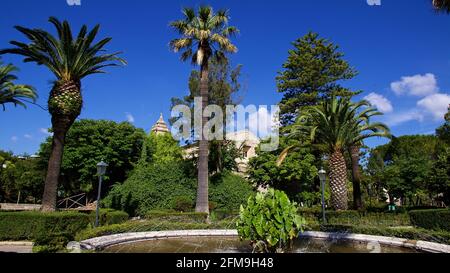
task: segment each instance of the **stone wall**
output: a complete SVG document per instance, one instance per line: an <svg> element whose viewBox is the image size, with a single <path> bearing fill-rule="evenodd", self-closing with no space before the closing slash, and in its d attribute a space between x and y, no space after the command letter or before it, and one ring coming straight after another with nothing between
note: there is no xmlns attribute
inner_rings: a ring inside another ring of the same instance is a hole
<svg viewBox="0 0 450 273"><path fill-rule="evenodd" d="M0 206L0 210L7 211L32 211L39 210L41 209L41 205L27 204L17 204L5 203L1 203Z"/></svg>

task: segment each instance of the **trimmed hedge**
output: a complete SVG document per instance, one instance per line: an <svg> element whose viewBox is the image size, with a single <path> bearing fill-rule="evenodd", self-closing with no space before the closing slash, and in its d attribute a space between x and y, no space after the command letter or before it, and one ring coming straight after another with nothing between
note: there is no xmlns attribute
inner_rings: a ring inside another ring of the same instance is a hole
<svg viewBox="0 0 450 273"><path fill-rule="evenodd" d="M34 252L49 252L51 253L60 251L64 249L68 242L74 240L76 233L81 231L94 224L95 220L95 212L88 213L72 212L58 212L52 213L30 212L0 212L0 241L12 241L29 240L35 242ZM128 219L128 214L120 211L100 210L100 225L110 225L122 223Z"/></svg>
<svg viewBox="0 0 450 273"><path fill-rule="evenodd" d="M178 212L162 211L151 211L146 214L145 218L151 220L171 221L174 222L197 223L205 223L207 219L208 215L207 213L198 213L194 212L182 213Z"/></svg>
<svg viewBox="0 0 450 273"><path fill-rule="evenodd" d="M21 240L35 240L39 238L47 237L56 234L66 237L70 237L69 234L73 234L87 227L91 222L91 215L74 212L42 213L38 212L2 212L0 215L0 240L6 241Z"/></svg>
<svg viewBox="0 0 450 273"><path fill-rule="evenodd" d="M408 226L412 223L410 223L409 215L406 213L382 213L363 211L326 211L327 224L350 225L363 225L386 226ZM299 208L299 214L306 219L308 224L318 224L322 222L322 212L320 208Z"/></svg>
<svg viewBox="0 0 450 273"><path fill-rule="evenodd" d="M101 209L99 215L99 224L102 226L107 225L111 225L123 223L129 219L129 215L126 212L113 210L109 209ZM94 212L90 214L91 216L91 222L94 223L95 221L95 212Z"/></svg>
<svg viewBox="0 0 450 273"><path fill-rule="evenodd" d="M436 209L434 210L420 210L410 211L409 214L413 225L419 227L427 229L436 230L441 230L450 231L450 209Z"/></svg>

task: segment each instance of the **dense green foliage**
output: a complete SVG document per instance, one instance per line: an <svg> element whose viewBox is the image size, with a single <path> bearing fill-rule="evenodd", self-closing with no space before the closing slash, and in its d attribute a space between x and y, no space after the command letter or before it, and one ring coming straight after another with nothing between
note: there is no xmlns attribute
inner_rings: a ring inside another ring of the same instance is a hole
<svg viewBox="0 0 450 273"><path fill-rule="evenodd" d="M127 211L130 215L144 215L151 210L162 209L172 209L173 201L181 196L189 196L193 199L195 195L195 180L187 175L185 168L182 163L178 163L172 162L172 163L148 165L139 167L133 171L133 172L124 184L116 184L108 195L103 202L106 207Z"/></svg>
<svg viewBox="0 0 450 273"><path fill-rule="evenodd" d="M418 227L428 229L437 230L441 230L450 231L450 210L446 209L442 209L440 210L422 210L410 211L409 213L411 220L412 224Z"/></svg>
<svg viewBox="0 0 450 273"><path fill-rule="evenodd" d="M249 198L246 207L241 206L240 217L237 223L237 227L239 235L243 240L250 240L254 247L254 251L259 252L283 252L285 248L290 247L290 243L302 232L305 224L305 220L297 214L298 207L295 203L291 203L285 192L272 190L265 194L259 193Z"/></svg>
<svg viewBox="0 0 450 273"><path fill-rule="evenodd" d="M208 216L208 213L185 212L180 213L180 212L157 211L149 211L145 216L146 219L153 220L167 221L174 222L181 222L188 223L192 222L199 223L205 223Z"/></svg>
<svg viewBox="0 0 450 273"><path fill-rule="evenodd" d="M43 192L45 177L45 162L39 158L21 158L11 155L13 154L2 152L0 150L0 202L6 202L14 203L18 201L22 203L39 203Z"/></svg>
<svg viewBox="0 0 450 273"><path fill-rule="evenodd" d="M54 252L63 251L69 241L73 241L77 233L94 224L95 220L95 213L63 212L52 213L30 212L0 212L0 241L12 241L31 240L35 243L34 252ZM100 226L106 226L120 224L128 220L128 214L119 211L101 210L100 215Z"/></svg>
<svg viewBox="0 0 450 273"><path fill-rule="evenodd" d="M234 211L238 210L241 204L245 204L249 198L254 192L252 185L244 178L238 175L229 172L225 172L212 177L210 183L211 190L210 191L210 201L217 203L216 208L219 209Z"/></svg>
<svg viewBox="0 0 450 273"><path fill-rule="evenodd" d="M392 200L401 198L404 204L414 205L418 206L425 202L430 202L430 195L436 200L438 200L437 195L444 193L445 197L449 196L449 190L448 183L450 176L448 164L448 149L436 136L402 136L404 137L395 138L388 144L376 148L372 150L369 158L366 171L370 176L370 182L373 188L380 191L385 188ZM382 192L378 192L378 196L382 196Z"/></svg>
<svg viewBox="0 0 450 273"><path fill-rule="evenodd" d="M80 192L89 193L93 198L97 191L98 181L96 164L102 160L108 162L109 166L105 177L104 190L113 184L124 182L130 172L138 161L140 156L145 134L142 129L138 129L129 123L117 123L112 121L100 120L81 120L74 123L67 135L61 170L62 175L61 180L60 189L65 197L80 193ZM40 154L47 164L51 149L51 140L50 138L41 145L41 150Z"/></svg>
<svg viewBox="0 0 450 273"><path fill-rule="evenodd" d="M304 105L305 106L315 105L324 98L328 98L332 95L351 97L356 94L348 89L341 87L340 82L354 78L357 73L343 58L344 54L338 51L338 46L327 40L319 37L317 33L309 33L293 42L294 49L290 50L288 59L283 65L283 70L277 77L278 92L283 93L283 98L280 104L281 112L281 120L284 125L293 123Z"/></svg>
<svg viewBox="0 0 450 273"><path fill-rule="evenodd" d="M250 167L248 173L250 179L259 186L268 186L278 190L282 190L288 195L290 199L296 201L311 205L315 204L319 201L317 197L320 199L320 183L318 180L318 170L316 166L316 157L311 153L311 149L306 147L288 155L281 166L277 166L277 159L282 150L292 145L296 145L298 141L281 137L280 140L280 146L278 150L271 152L263 152L258 147L257 152L258 156L251 159L249 165ZM307 195L309 193L315 194L315 197Z"/></svg>

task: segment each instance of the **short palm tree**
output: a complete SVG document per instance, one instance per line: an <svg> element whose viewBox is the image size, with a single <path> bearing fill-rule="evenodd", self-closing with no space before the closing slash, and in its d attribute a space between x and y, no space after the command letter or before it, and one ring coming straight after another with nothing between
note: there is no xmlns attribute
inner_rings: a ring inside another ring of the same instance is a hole
<svg viewBox="0 0 450 273"><path fill-rule="evenodd" d="M330 183L332 194L331 199L332 207L337 210L348 210L347 169L344 152L348 147L356 145L365 139L382 134L377 130L381 130L382 124L378 123L369 124L368 118L372 113L372 109L361 109L371 104L365 101L353 103L346 99L338 99L333 97L324 101L318 105L307 108L298 118L296 124L293 125L289 137L298 137L302 139L306 136L315 144L324 144L330 156L329 162L330 174ZM281 154L277 164L281 164L286 156L294 147L287 147Z"/></svg>
<svg viewBox="0 0 450 273"><path fill-rule="evenodd" d="M450 13L450 0L432 0L432 3L434 7L436 10L441 12Z"/></svg>
<svg viewBox="0 0 450 273"><path fill-rule="evenodd" d="M348 152L351 158L352 170L353 196L353 201L354 209L360 209L363 205L361 193L361 188L360 159L360 150L363 144L363 140L372 137L384 137L391 138L390 130L387 125L379 122L371 123L370 118L384 114L380 112L375 108L372 108L369 102L363 101L360 103L362 108L364 106L368 107L359 113L355 113L353 129L353 137L349 140L348 147Z"/></svg>
<svg viewBox="0 0 450 273"><path fill-rule="evenodd" d="M0 62L0 104L5 111L5 105L9 103L15 106L22 106L26 108L25 102L27 102L27 98L33 102L35 102L37 98L37 95L34 88L28 85L16 85L13 81L17 80L17 76L11 74L18 69L10 64L2 66Z"/></svg>
<svg viewBox="0 0 450 273"><path fill-rule="evenodd" d="M81 88L81 80L90 74L104 73L103 68L125 64L124 60L118 57L118 53L106 54L104 48L112 39L107 37L94 44L100 25L95 26L89 33L87 26L83 25L77 37L73 37L70 25L67 21L62 22L51 16L49 22L57 29L57 37L42 29L32 29L16 26L17 30L26 36L30 42L26 43L15 41L10 42L15 48L0 50L0 54L10 53L24 56L24 62L33 62L45 66L55 75L56 79L51 90L48 102L48 107L51 117L53 132L52 150L49 161L42 204L43 211L54 211L56 207L57 189L66 134L76 119L80 115L83 103Z"/></svg>
<svg viewBox="0 0 450 273"><path fill-rule="evenodd" d="M200 7L197 13L191 8L185 8L182 12L185 18L170 23L170 26L176 30L181 37L170 41L170 47L175 52L181 52L181 61L189 61L200 66L201 79L200 88L200 94L202 101L202 114L208 103L208 76L209 72L208 65L210 58L224 59L226 53L233 53L237 52L236 46L231 43L230 38L238 32L237 28L228 25L229 16L227 11L222 10L215 13L211 7L208 6L204 7ZM207 139L200 132L198 167L198 187L196 207L196 212L202 212L209 213L208 190L208 162L209 144ZM201 128L208 122L208 118L202 115Z"/></svg>

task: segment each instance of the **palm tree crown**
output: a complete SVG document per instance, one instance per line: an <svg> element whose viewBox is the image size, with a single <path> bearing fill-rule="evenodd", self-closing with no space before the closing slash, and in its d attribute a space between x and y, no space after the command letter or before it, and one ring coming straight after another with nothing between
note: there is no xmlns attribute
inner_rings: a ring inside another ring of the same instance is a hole
<svg viewBox="0 0 450 273"><path fill-rule="evenodd" d="M169 45L171 49L175 52L183 51L180 58L184 61L191 59L192 63L201 65L208 61L211 56L215 56L219 59L224 57L225 53L233 53L237 52L237 47L231 43L229 38L239 32L237 28L232 26L228 26L228 22L229 18L228 11L221 10L214 13L212 7L200 7L197 15L192 8L187 8L183 9L184 19L171 22L170 26L176 30L183 37L172 40Z"/></svg>
<svg viewBox="0 0 450 273"><path fill-rule="evenodd" d="M44 65L50 69L59 80L67 82L70 81L78 81L91 74L100 73L104 73L101 68L120 65L117 62L124 64L127 62L117 56L121 53L103 54L103 47L110 42L112 38L105 38L97 43L93 43L99 30L100 26L96 26L88 33L87 25L83 25L77 37L73 37L70 25L67 21L61 22L54 17L50 17L49 22L53 24L57 31L58 37L55 37L48 32L40 29L31 29L19 26L14 27L24 35L32 42L28 44L16 41L9 42L16 47L10 49L0 50L0 54L10 53L25 56L24 62L34 62L40 65Z"/></svg>
<svg viewBox="0 0 450 273"><path fill-rule="evenodd" d="M32 86L26 85L17 85L13 83L18 78L11 73L18 70L16 67L10 64L2 66L0 62L0 104L5 111L5 104L10 103L14 104L16 106L18 105L26 108L25 101L26 103L26 99L30 99L34 102L36 101L37 97L35 90Z"/></svg>
<svg viewBox="0 0 450 273"><path fill-rule="evenodd" d="M434 7L436 10L441 12L450 13L450 0L432 0L432 3Z"/></svg>

